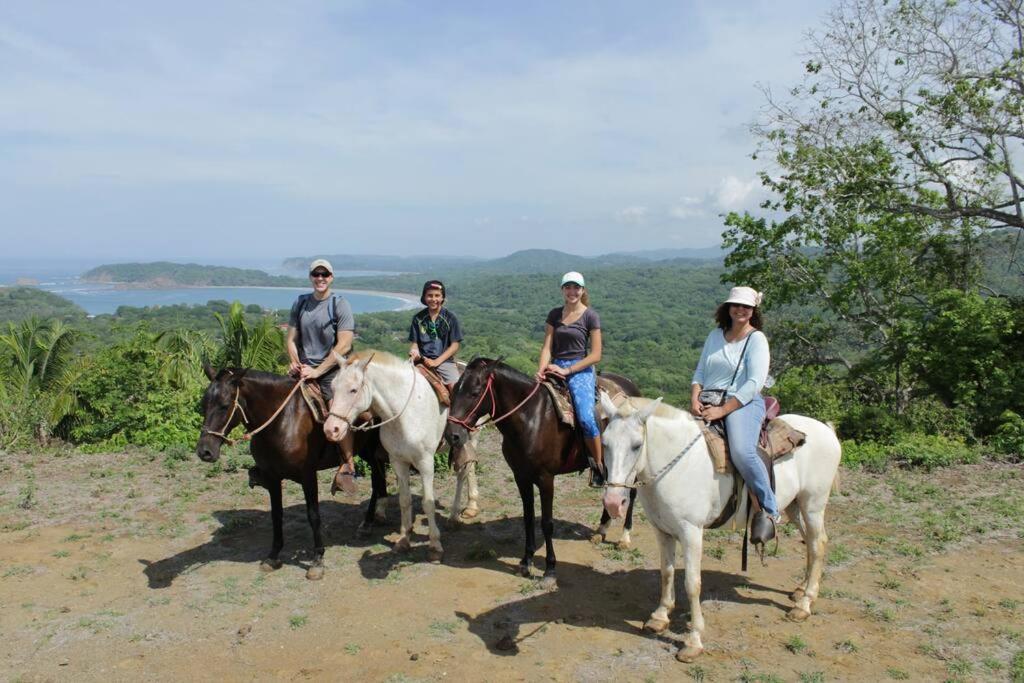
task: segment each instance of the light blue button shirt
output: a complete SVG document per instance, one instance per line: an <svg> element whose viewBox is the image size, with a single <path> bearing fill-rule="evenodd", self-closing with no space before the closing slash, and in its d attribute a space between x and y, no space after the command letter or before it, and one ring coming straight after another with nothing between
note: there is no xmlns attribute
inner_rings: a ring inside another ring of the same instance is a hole
<svg viewBox="0 0 1024 683"><path fill-rule="evenodd" d="M727 395L735 398L743 405L749 403L763 388L768 376L770 357L769 345L766 337L761 331L755 331L749 336L750 340L742 359L740 358L746 337L730 343L726 340L722 329L716 328L707 337L691 384L699 384L704 389L727 389ZM735 382L731 382L734 372L736 376ZM739 361L739 372L735 371Z"/></svg>

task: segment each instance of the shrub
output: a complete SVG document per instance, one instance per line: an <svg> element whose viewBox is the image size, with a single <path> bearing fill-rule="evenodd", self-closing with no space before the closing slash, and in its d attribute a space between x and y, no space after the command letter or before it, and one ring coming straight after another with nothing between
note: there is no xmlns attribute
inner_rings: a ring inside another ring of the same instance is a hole
<svg viewBox="0 0 1024 683"><path fill-rule="evenodd" d="M843 450L842 463L850 467L857 467L874 472L884 472L891 463L906 467L919 467L929 470L939 467L977 462L979 458L979 450L959 440L938 435L916 434L903 434L893 443L843 441Z"/></svg>
<svg viewBox="0 0 1024 683"><path fill-rule="evenodd" d="M1012 456L1018 459L1024 458L1024 417L1010 410L1002 413L998 425L990 442L997 452Z"/></svg>

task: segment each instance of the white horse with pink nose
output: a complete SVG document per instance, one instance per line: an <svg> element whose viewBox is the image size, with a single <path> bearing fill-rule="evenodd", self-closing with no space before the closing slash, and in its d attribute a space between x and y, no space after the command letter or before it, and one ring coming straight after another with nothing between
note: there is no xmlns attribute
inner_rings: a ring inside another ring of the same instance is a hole
<svg viewBox="0 0 1024 683"><path fill-rule="evenodd" d="M632 397L617 407L603 391L600 404L610 420L602 436L608 483L604 495L604 506L612 517L622 517L627 509L630 488L636 488L646 515L654 527L661 555L661 599L644 628L657 634L667 630L675 603L674 585L676 542L681 542L685 569L685 587L690 606L690 628L676 657L683 662L693 661L703 650L704 621L700 601L703 530L721 517L734 489L733 475L716 473L698 422L691 414L655 400ZM807 619L818 593L824 564L827 539L823 518L840 460L841 446L833 430L825 423L803 416L790 414L782 416L792 427L807 435L804 444L775 462L776 497L788 520L798 522L807 550L805 577L790 597L796 604L787 615L796 622ZM748 507L744 496L735 514L743 526Z"/></svg>

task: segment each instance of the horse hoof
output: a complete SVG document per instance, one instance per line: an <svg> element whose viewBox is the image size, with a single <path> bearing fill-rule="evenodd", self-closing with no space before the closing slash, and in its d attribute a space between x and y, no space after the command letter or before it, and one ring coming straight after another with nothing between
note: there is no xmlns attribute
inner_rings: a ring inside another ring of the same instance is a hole
<svg viewBox="0 0 1024 683"><path fill-rule="evenodd" d="M799 607L793 607L787 614L788 619L795 622L802 622L807 620L810 616L811 613Z"/></svg>
<svg viewBox="0 0 1024 683"><path fill-rule="evenodd" d="M525 564L521 563L518 567L518 571L520 575L525 578L531 578L531 572L529 564Z"/></svg>
<svg viewBox="0 0 1024 683"><path fill-rule="evenodd" d="M660 634L667 630L670 624L669 620L666 620L651 618L643 625L643 630L655 634Z"/></svg>
<svg viewBox="0 0 1024 683"><path fill-rule="evenodd" d="M283 564L281 560L274 558L267 558L262 561L260 565L260 569L265 572L269 572L277 570L281 568Z"/></svg>
<svg viewBox="0 0 1024 683"><path fill-rule="evenodd" d="M446 524L446 528L450 531L456 531L461 529L462 523L458 518L452 517L447 519Z"/></svg>
<svg viewBox="0 0 1024 683"><path fill-rule="evenodd" d="M381 512L374 513L374 519L375 523L379 523L383 524L387 521L386 514Z"/></svg>
<svg viewBox="0 0 1024 683"><path fill-rule="evenodd" d="M791 601L796 602L800 600L805 596L805 592L803 588L797 588L791 593L790 597Z"/></svg>
<svg viewBox="0 0 1024 683"><path fill-rule="evenodd" d="M479 508L467 508L461 511L461 517L464 519L472 519L476 518L479 514Z"/></svg>
<svg viewBox="0 0 1024 683"><path fill-rule="evenodd" d="M545 573L540 583L542 589L547 590L556 590L558 587L557 578L554 573Z"/></svg>
<svg viewBox="0 0 1024 683"><path fill-rule="evenodd" d="M677 660L684 663L692 663L703 652L703 648L690 646L686 646L677 651L676 656Z"/></svg>
<svg viewBox="0 0 1024 683"><path fill-rule="evenodd" d="M632 547L632 543L629 541L620 540L616 545L616 548L621 551L630 550Z"/></svg>
<svg viewBox="0 0 1024 683"><path fill-rule="evenodd" d="M372 532L372 527L364 522L359 525L356 530L356 536L361 539L365 539L371 536Z"/></svg>
<svg viewBox="0 0 1024 683"><path fill-rule="evenodd" d="M594 533L590 538L590 542L595 545L601 545L605 540L605 535L600 533Z"/></svg>
<svg viewBox="0 0 1024 683"><path fill-rule="evenodd" d="M315 564L308 569L306 573L306 578L311 581L322 580L324 573L324 569L323 565L319 564Z"/></svg>
<svg viewBox="0 0 1024 683"><path fill-rule="evenodd" d="M402 537L399 541L395 543L394 548L395 552L402 553L407 553L411 548L411 543L407 537Z"/></svg>
<svg viewBox="0 0 1024 683"><path fill-rule="evenodd" d="M428 548L427 556L429 562L437 564L441 563L444 555L443 550L440 550L432 548Z"/></svg>

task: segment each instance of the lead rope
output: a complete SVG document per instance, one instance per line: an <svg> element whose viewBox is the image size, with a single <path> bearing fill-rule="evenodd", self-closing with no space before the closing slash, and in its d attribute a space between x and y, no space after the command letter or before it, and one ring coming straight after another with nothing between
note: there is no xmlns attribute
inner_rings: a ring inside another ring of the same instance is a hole
<svg viewBox="0 0 1024 683"><path fill-rule="evenodd" d="M339 418L349 423L351 430L367 432L371 430L376 429L402 416L409 405L414 392L418 373L414 367L410 366L413 373L413 379L411 385L410 391L402 408L397 414L379 423L369 423L356 426L352 425L348 419L332 411L329 414ZM366 386L364 381L364 387Z"/></svg>

